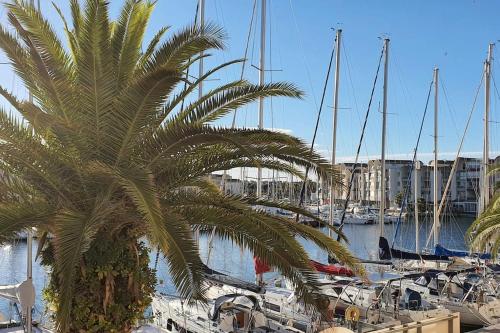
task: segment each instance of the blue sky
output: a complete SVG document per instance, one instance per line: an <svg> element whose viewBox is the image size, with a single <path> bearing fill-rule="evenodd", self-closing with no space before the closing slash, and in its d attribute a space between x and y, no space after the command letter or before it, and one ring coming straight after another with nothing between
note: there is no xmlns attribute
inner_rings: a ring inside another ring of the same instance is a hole
<svg viewBox="0 0 500 333"><path fill-rule="evenodd" d="M415 143L418 129L433 68L438 65L441 75L439 126L439 149L441 158L452 158L457 146L480 79L488 44L500 38L500 2L492 0L403 1L397 0L315 0L268 0L268 42L267 63L274 71L266 73L268 80L293 82L307 93L303 100L275 99L266 103L265 127L285 129L307 141L311 140L334 35L332 28L343 28L343 46L339 107L337 153L339 160L352 158L355 152L382 43L380 36L390 36L391 42L390 49L388 123L388 155L397 158L409 157ZM243 57L246 38L254 0L206 0L206 19L223 26L229 37L226 51L216 53L206 63L207 68L217 63ZM170 25L173 31L187 25L194 19L197 0L159 0L149 28L148 39L162 26ZM378 156L380 151L381 114L376 111L382 98L382 81L379 80L362 155L364 159ZM332 85L330 81L317 141L317 149L329 156L331 149L332 111ZM482 133L483 91L481 91L471 128L463 149L469 156L482 150ZM498 131L500 124L499 97L492 83L491 151L500 151L500 138ZM8 66L0 65L0 84L22 95L26 92ZM432 152L432 113L429 113L424 129L420 151L422 160L428 161ZM257 127L257 104L238 111L237 124L241 126ZM235 66L217 77L218 81L208 82L207 87L239 78L241 67ZM258 65L259 30L251 35L249 62ZM59 20L48 0L41 0L43 12L53 21L56 29L62 31ZM257 69L247 65L245 78L257 82ZM115 18L122 0L111 0L112 14ZM68 0L55 0L64 12L68 13ZM494 60L493 77L497 79L496 68L500 68L500 61ZM2 24L6 23L5 9L0 14ZM228 117L219 122L224 125L231 124ZM0 61L6 61L1 54Z"/></svg>

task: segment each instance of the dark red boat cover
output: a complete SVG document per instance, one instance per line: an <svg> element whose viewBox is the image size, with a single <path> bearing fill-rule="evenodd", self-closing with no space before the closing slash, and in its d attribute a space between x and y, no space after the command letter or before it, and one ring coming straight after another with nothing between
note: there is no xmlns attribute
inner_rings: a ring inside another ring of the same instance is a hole
<svg viewBox="0 0 500 333"><path fill-rule="evenodd" d="M321 272L326 274L335 275L350 276L348 277L354 276L354 275L353 271L348 268L342 266L332 265L325 265L320 263L313 260L310 260L311 264L314 268L316 271Z"/></svg>

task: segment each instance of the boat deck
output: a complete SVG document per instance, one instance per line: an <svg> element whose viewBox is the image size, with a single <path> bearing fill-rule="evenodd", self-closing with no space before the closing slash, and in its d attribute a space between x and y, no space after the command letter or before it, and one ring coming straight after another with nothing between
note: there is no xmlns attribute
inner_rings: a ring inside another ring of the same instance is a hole
<svg viewBox="0 0 500 333"><path fill-rule="evenodd" d="M488 327L484 327L477 330L471 331L468 333L500 333L500 324L496 324L498 325L493 325Z"/></svg>
<svg viewBox="0 0 500 333"><path fill-rule="evenodd" d="M163 330L149 325L145 325L138 328L133 331L135 333L162 333L167 332ZM24 333L24 330L20 327L11 327L9 328L4 328L0 329L0 333ZM33 333L52 333L52 331L45 330L41 330L35 327L33 327Z"/></svg>

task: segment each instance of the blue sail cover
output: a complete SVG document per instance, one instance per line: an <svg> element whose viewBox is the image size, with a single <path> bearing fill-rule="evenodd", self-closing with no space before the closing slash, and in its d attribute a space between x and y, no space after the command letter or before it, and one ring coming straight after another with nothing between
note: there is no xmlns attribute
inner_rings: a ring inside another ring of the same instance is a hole
<svg viewBox="0 0 500 333"><path fill-rule="evenodd" d="M452 257L466 257L470 256L473 257L477 257L481 259L491 259L491 254L485 253L471 253L464 251L459 251L446 249L446 248L438 244L435 247L435 255L447 256Z"/></svg>

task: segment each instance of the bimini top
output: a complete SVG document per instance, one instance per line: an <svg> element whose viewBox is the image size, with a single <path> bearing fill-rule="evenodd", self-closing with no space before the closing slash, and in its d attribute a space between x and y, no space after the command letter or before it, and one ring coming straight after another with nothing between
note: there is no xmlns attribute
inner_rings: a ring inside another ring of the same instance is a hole
<svg viewBox="0 0 500 333"><path fill-rule="evenodd" d="M221 296L216 299L214 303L211 318L211 320L216 320L219 316L220 312L224 310L236 307L241 308L245 308L249 310L260 310L260 308L256 297L250 295L236 294L229 294L227 295Z"/></svg>

